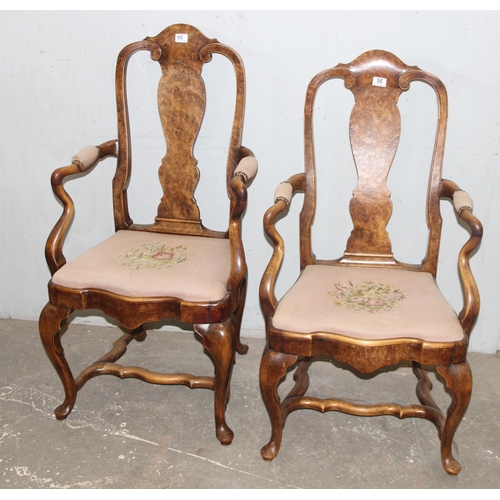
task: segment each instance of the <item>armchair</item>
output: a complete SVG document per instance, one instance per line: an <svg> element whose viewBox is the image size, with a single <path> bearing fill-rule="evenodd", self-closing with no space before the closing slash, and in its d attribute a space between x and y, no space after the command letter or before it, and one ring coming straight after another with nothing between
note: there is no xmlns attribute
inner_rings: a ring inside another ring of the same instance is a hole
<svg viewBox="0 0 500 500"><path fill-rule="evenodd" d="M66 399L54 410L57 419L65 419L72 410L79 390L93 377L107 374L123 378L134 377L150 383L168 385L176 384L213 390L216 436L223 445L230 444L234 436L226 421L225 414L235 353L245 354L248 347L240 342L240 330L246 294L247 269L241 235L241 222L247 202L247 187L257 170L257 162L252 152L241 144L242 139L245 99L245 74L241 58L233 49L205 36L193 26L179 24L168 27L158 35L126 46L118 56L116 72L116 92L118 123L118 139L84 148L72 158L70 165L57 169L51 179L53 191L63 205L63 214L48 237L45 253L52 277L48 285L49 301L41 313L39 327L42 344L63 385ZM128 61L135 52L150 51L151 58L159 63L162 73L158 88L158 108L166 144L166 152L157 175L163 191L154 222L147 224L135 224L129 215L127 190L132 173L132 144L127 103L126 74ZM229 204L227 231L215 231L204 226L195 197L195 191L200 175L210 175L210 170L197 165L193 150L203 118L206 104L205 84L201 75L203 66L211 60L214 53L223 55L233 64L236 87L233 124L229 139L225 182ZM63 184L69 176L78 177L89 173L106 158L116 158L116 172L112 184L115 232L111 237L67 262L63 252L63 242L74 214L74 204ZM145 341L147 323L161 321L167 318L191 324L215 364L214 376L199 376L183 373L157 373L141 367L122 366L116 362L125 354L130 341ZM98 309L121 324L126 331L115 343L109 352L74 377L66 359L61 340L61 327L74 310Z"/></svg>
<svg viewBox="0 0 500 500"><path fill-rule="evenodd" d="M310 83L306 93L304 127L305 171L292 176L277 188L274 203L264 215L264 228L275 249L261 280L260 299L265 318L267 341L260 368L260 384L272 429L270 441L260 450L264 460L272 460L277 456L282 442L283 428L290 413L299 409L310 409L322 412L337 411L359 416L391 415L400 418L414 417L429 420L436 426L441 442L442 465L449 474L457 474L461 467L452 454L452 440L469 402L472 386L471 370L467 361L467 347L472 327L479 312L479 294L469 264L470 255L481 241L482 226L472 213L473 206L470 197L453 182L442 178L442 171L447 115L447 93L440 79L414 66L408 66L388 51L374 50L363 54L349 64L340 64L315 76ZM424 82L434 90L437 98L438 116L434 149L430 170L426 207L428 238L426 254L420 263L402 263L394 257L387 227L394 207L386 181L400 140L401 118L397 105L399 97L416 81ZM349 136L358 178L349 206L353 227L342 256L329 260L318 259L313 251L312 234L317 204L317 177L313 136L313 113L317 92L323 83L334 78L342 80L355 97L349 123ZM411 363L418 381L416 391L419 404L403 405L395 403L365 404L357 402L355 393L350 400L306 396L309 383L308 368L318 354L346 364L359 373L369 374L385 367ZM444 199L452 199L458 218L469 227L470 237L459 253L458 266L464 296L464 306L457 315L437 286L436 280L442 221L439 202ZM279 301L275 293L276 279L285 253L285 243L277 228L276 221L285 215L296 192L305 193L299 222L300 242L300 270L297 280ZM435 369L443 378L453 398L447 412L443 413L431 394L432 385L426 369ZM293 365L295 385L282 400L278 391L278 385Z"/></svg>

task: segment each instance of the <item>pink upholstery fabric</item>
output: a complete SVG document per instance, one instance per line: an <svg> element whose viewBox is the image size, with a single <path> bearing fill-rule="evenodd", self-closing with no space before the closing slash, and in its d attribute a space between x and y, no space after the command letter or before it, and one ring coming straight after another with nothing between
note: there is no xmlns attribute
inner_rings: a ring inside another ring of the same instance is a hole
<svg viewBox="0 0 500 500"><path fill-rule="evenodd" d="M81 171L87 170L96 164L99 158L99 148L95 146L87 146L80 150L77 154L72 157L72 162L78 165Z"/></svg>
<svg viewBox="0 0 500 500"><path fill-rule="evenodd" d="M463 209L468 209L473 213L473 202L470 196L464 191L457 191L453 193L453 198L454 206L459 215L460 215Z"/></svg>
<svg viewBox="0 0 500 500"><path fill-rule="evenodd" d="M335 333L359 339L417 338L427 341L457 341L463 339L463 331L456 314L439 290L432 275L427 273L387 269L363 268L315 265L306 267L297 281L279 302L272 324L277 328L294 332L305 333L320 332Z"/></svg>
<svg viewBox="0 0 500 500"><path fill-rule="evenodd" d="M245 157L239 162L235 170L234 175L241 173L245 179L245 182L247 182L254 177L257 172L258 168L258 160L254 157Z"/></svg>
<svg viewBox="0 0 500 500"><path fill-rule="evenodd" d="M90 288L104 290L132 297L175 297L188 301L202 302L221 300L226 294L231 262L229 240L199 237L174 235L137 231L119 231L109 239L71 260L54 274L52 281L56 284L71 288L82 289Z"/></svg>
<svg viewBox="0 0 500 500"><path fill-rule="evenodd" d="M280 200L286 201L285 202L288 207L292 198L293 189L291 184L288 182L283 182L278 185L278 186L275 191L274 197L276 203L279 199Z"/></svg>

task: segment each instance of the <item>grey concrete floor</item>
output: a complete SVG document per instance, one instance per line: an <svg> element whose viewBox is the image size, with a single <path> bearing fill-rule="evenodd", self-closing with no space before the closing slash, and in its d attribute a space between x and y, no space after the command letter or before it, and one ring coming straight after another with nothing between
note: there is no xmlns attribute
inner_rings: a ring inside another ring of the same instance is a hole
<svg viewBox="0 0 500 500"><path fill-rule="evenodd" d="M132 379L123 380L110 376L91 379L80 392L74 410L65 421L56 421L52 411L63 399L62 386L39 341L37 322L0 320L0 489L87 488L212 488L264 488L268 489L319 488L467 488L498 489L500 483L500 355L472 354L468 357L475 377L471 403L456 436L455 454L462 466L462 472L456 477L448 476L442 468L436 430L430 422L416 419L400 420L390 416L366 418L331 412L325 414L304 410L292 413L288 419L280 452L274 462L264 462L259 450L270 438L270 425L258 386L258 368L264 343L262 339L243 339L251 346L247 356L238 356L233 375L227 419L235 434L233 444L223 448L215 438L212 391L178 386L156 386ZM360 377L325 360L317 360L311 368L311 395L339 396L367 402L378 401L417 402L414 395L415 379L409 367L381 372L372 377ZM169 332L152 330L144 343L132 343L124 359L127 364L148 364L148 368L211 375L214 367L192 332ZM75 372L104 353L121 332L115 327L98 327L71 323L62 339L67 357ZM433 373L435 399L445 404L450 400ZM290 374L282 387L290 384Z"/></svg>

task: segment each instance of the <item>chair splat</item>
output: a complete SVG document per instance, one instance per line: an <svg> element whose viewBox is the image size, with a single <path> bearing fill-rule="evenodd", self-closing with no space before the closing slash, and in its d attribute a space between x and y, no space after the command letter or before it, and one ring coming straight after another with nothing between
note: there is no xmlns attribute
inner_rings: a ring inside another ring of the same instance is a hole
<svg viewBox="0 0 500 500"><path fill-rule="evenodd" d="M400 95L405 89L400 86L400 78L403 73L414 68L405 65L395 56L390 57L382 51L373 51L369 62L364 54L348 65L339 65L349 70L354 75L354 84L349 87L355 98L355 104L350 116L349 133L352 151L358 174L358 184L353 193L349 208L354 228L348 240L344 257L345 261L381 261L394 262L391 243L386 228L392 213L391 194L386 185L388 175L399 144L401 129L401 119L397 103Z"/></svg>

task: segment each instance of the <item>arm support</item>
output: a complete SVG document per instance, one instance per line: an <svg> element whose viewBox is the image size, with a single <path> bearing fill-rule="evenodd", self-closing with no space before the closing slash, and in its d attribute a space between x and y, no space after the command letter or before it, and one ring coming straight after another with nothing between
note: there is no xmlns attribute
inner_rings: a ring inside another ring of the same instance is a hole
<svg viewBox="0 0 500 500"><path fill-rule="evenodd" d="M48 265L52 275L66 263L62 250L63 242L69 226L74 215L74 204L70 196L64 188L63 183L66 177L84 172L90 171L97 163L107 157L112 156L117 157L118 153L118 143L115 139L102 144L98 147L90 146L83 149L72 158L72 164L68 166L62 167L54 171L51 177L51 182L53 191L56 196L63 204L63 213L49 235L45 248L45 254Z"/></svg>
<svg viewBox="0 0 500 500"><path fill-rule="evenodd" d="M284 254L284 242L277 230L275 224L277 216L289 208L293 195L297 191L305 191L306 174L302 173L290 177L287 181L280 184L275 192L275 203L266 212L264 216L264 229L267 235L272 241L274 249L269 263L263 275L260 285L260 298L266 322L273 316L278 302L275 295L275 286L278 273L281 266Z"/></svg>
<svg viewBox="0 0 500 500"><path fill-rule="evenodd" d="M258 170L258 162L251 151L248 148L240 147L240 159L235 169L230 185L231 206L230 211L228 235L231 242L231 279L227 286L232 295L233 309L237 307L239 303L239 291L247 273L246 263L241 235L241 218L247 206L247 185L252 181Z"/></svg>
<svg viewBox="0 0 500 500"><path fill-rule="evenodd" d="M459 218L469 226L471 234L469 239L462 248L459 254L458 267L464 295L464 304L462 309L458 315L465 333L469 336L473 325L479 312L480 304L480 298L476 283L471 271L469 262L471 253L479 244L482 238L483 230L481 222L472 214L473 206L470 196L459 188L454 182L442 179L440 187L440 197L452 199Z"/></svg>

